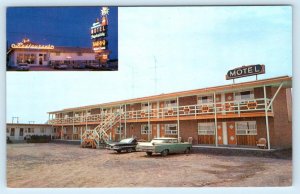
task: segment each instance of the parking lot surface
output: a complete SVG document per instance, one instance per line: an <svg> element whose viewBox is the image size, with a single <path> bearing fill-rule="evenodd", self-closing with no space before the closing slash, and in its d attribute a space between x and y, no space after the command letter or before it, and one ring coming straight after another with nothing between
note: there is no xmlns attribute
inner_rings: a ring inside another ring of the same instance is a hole
<svg viewBox="0 0 300 194"><path fill-rule="evenodd" d="M50 143L48 144L7 144L7 183L8 187L26 188L31 187L142 187L207 187L230 186L290 186L292 183L292 161L290 157L284 158L259 157L253 156L232 156L216 154L199 153L185 154L175 154L164 157L157 155L149 157L143 152L122 153L118 154L110 150L96 149L85 149L81 148L77 145L71 145Z"/></svg>

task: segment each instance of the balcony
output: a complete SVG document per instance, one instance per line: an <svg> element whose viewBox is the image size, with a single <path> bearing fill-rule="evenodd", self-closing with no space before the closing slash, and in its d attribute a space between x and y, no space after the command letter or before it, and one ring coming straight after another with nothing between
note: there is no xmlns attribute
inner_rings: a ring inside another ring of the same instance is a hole
<svg viewBox="0 0 300 194"><path fill-rule="evenodd" d="M248 117L259 116L265 116L265 104L269 105L271 99L266 99L266 104L264 98L257 98L259 99L243 100L239 100L222 102L214 103L207 103L192 105L170 107L151 109L131 111L122 112L121 117L121 122L136 122L159 121L183 120L198 119L203 119L226 118ZM75 124L98 124L110 115L115 113L107 113L103 114L96 114L83 116L79 116L64 118L57 118L49 120L49 124L68 124L66 125ZM273 110L272 105L268 112L268 116L273 116Z"/></svg>

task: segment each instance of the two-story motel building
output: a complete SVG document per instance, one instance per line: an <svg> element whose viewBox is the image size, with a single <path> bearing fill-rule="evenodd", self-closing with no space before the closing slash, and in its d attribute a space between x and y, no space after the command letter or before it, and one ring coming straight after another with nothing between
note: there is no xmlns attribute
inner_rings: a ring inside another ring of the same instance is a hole
<svg viewBox="0 0 300 194"><path fill-rule="evenodd" d="M217 146L236 147L255 147L258 139L265 138L269 149L291 147L292 143L292 113L291 98L292 78L288 76L283 76L267 79L226 85L158 95L106 103L80 107L70 108L49 112L49 123L53 125L56 132L57 138L75 140L73 139L81 140L85 138L87 132L98 131L100 137L108 136L112 140L119 140L123 138L135 136L139 139L150 140L156 137L176 137L181 138L184 142L191 138L193 144Z"/></svg>

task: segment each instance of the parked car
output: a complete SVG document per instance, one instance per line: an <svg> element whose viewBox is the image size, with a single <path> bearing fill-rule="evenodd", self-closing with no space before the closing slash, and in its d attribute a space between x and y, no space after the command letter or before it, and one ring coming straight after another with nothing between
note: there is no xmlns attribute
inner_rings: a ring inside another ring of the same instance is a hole
<svg viewBox="0 0 300 194"><path fill-rule="evenodd" d="M117 153L121 153L123 151L129 152L136 151L137 142L136 138L126 138L128 139L124 139L119 142L115 143L108 144L107 149L113 150L117 152Z"/></svg>
<svg viewBox="0 0 300 194"><path fill-rule="evenodd" d="M82 63L78 64L74 64L73 67L75 69L85 69L86 67L86 65Z"/></svg>
<svg viewBox="0 0 300 194"><path fill-rule="evenodd" d="M19 63L16 68L17 70L22 71L28 71L29 69L29 67L27 63Z"/></svg>
<svg viewBox="0 0 300 194"><path fill-rule="evenodd" d="M137 151L147 152L145 153L149 156L150 156L154 153L159 153L163 156L167 156L170 153L190 153L192 146L192 144L187 142L178 142L178 139L176 138L170 138L164 137L166 138L154 138L151 142L139 143L136 148Z"/></svg>
<svg viewBox="0 0 300 194"><path fill-rule="evenodd" d="M55 64L54 67L54 69L66 69L69 67L65 64Z"/></svg>

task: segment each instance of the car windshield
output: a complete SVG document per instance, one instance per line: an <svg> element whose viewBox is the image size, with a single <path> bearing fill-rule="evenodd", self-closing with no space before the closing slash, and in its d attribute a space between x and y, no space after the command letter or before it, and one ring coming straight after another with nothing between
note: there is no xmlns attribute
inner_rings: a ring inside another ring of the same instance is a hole
<svg viewBox="0 0 300 194"><path fill-rule="evenodd" d="M121 143L130 143L132 140L132 138L127 138L129 139L124 139L119 142Z"/></svg>

